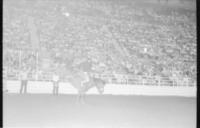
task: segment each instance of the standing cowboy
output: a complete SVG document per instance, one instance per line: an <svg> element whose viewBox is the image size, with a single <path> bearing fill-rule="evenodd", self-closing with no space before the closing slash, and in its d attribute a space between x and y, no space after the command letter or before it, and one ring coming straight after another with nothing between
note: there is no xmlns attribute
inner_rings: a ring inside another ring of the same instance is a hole
<svg viewBox="0 0 200 128"><path fill-rule="evenodd" d="M21 86L20 91L21 95L23 92L26 93L27 93L27 89L28 79L27 80L28 76L28 71L24 70L23 69L20 75L21 75Z"/></svg>
<svg viewBox="0 0 200 128"><path fill-rule="evenodd" d="M59 89L59 74L58 76L55 72L53 75L53 95L58 95Z"/></svg>
<svg viewBox="0 0 200 128"><path fill-rule="evenodd" d="M8 92L7 85L7 70L5 70L7 69L3 70L3 92Z"/></svg>

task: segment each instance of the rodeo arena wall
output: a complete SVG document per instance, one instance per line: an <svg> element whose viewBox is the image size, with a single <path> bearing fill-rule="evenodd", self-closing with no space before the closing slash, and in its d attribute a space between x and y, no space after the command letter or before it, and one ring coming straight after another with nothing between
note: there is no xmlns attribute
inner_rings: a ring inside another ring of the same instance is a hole
<svg viewBox="0 0 200 128"><path fill-rule="evenodd" d="M171 81L160 77L159 78L143 76L130 76L121 74L115 75L115 78L113 75L105 74L92 74L96 77L101 78L107 81L104 91L104 95L138 95L159 96L179 96L192 97L196 97L196 85L195 83L191 83L189 79L186 79L179 81L175 79ZM28 86L28 93L33 94L51 94L53 89L53 84L50 79L52 77L50 73L48 74L48 73L44 75L43 73L42 79L38 79L33 77L29 79ZM78 93L76 89L67 82L63 81L59 83L59 94L76 94ZM8 93L19 93L20 87L20 82L16 76L15 80L7 80L7 87ZM98 93L96 89L97 88L91 88L86 94L97 95Z"/></svg>

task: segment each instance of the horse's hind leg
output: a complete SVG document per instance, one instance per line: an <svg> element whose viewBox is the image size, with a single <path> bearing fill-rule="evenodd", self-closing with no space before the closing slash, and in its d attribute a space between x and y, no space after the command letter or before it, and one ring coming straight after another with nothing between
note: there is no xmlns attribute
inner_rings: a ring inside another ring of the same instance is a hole
<svg viewBox="0 0 200 128"><path fill-rule="evenodd" d="M77 97L77 103L80 104L84 104L85 102L84 98L84 94L81 92L80 91Z"/></svg>
<svg viewBox="0 0 200 128"><path fill-rule="evenodd" d="M76 101L78 104L81 102L81 96L80 91L77 96Z"/></svg>
<svg viewBox="0 0 200 128"><path fill-rule="evenodd" d="M85 104L85 100L84 95L82 92L80 95L80 100L81 104Z"/></svg>
<svg viewBox="0 0 200 128"><path fill-rule="evenodd" d="M84 94L82 94L82 101L85 105L86 101L86 95Z"/></svg>

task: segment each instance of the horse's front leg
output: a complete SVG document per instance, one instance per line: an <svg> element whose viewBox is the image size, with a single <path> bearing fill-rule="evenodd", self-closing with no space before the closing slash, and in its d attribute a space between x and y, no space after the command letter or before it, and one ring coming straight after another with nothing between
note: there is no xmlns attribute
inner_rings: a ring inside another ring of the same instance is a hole
<svg viewBox="0 0 200 128"><path fill-rule="evenodd" d="M83 91L80 95L80 100L81 104L85 104L85 95Z"/></svg>
<svg viewBox="0 0 200 128"><path fill-rule="evenodd" d="M82 102L81 101L81 92L79 90L76 101L78 103Z"/></svg>
<svg viewBox="0 0 200 128"><path fill-rule="evenodd" d="M79 92L77 98L77 103L80 104L84 104L85 102L84 97L84 93L83 92Z"/></svg>

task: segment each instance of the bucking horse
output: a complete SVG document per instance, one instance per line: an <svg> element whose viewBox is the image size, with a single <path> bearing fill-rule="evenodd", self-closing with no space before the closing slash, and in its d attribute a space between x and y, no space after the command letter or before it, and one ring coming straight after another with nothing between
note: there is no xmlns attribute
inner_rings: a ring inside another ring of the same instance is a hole
<svg viewBox="0 0 200 128"><path fill-rule="evenodd" d="M85 102L85 98L86 92L90 89L94 87L96 87L97 90L99 94L103 94L105 85L106 85L106 82L103 80L90 75L86 76L89 78L88 81L84 81L86 80L85 74L83 72L81 75L78 73L74 74L71 75L71 76L67 78L68 82L75 88L77 89L78 93L77 99L78 103L84 104Z"/></svg>

